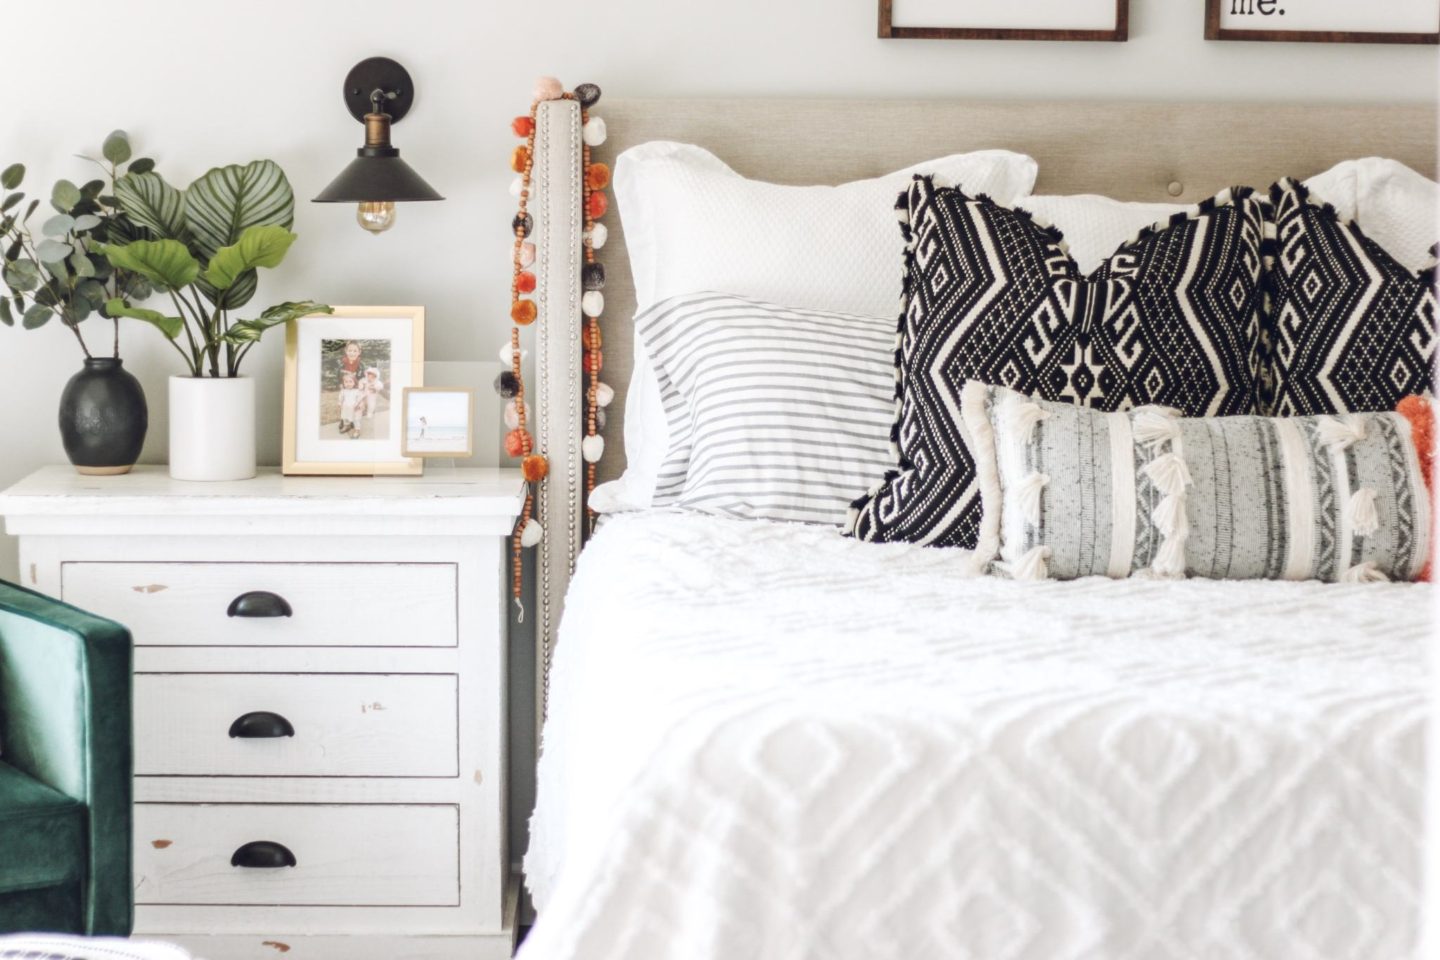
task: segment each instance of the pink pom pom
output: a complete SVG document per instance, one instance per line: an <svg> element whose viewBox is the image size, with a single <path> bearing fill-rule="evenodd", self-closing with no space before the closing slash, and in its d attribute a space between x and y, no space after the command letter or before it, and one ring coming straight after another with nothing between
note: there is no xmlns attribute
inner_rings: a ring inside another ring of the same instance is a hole
<svg viewBox="0 0 1440 960"><path fill-rule="evenodd" d="M564 91L561 82L553 76L542 76L536 81L533 93L534 99L544 101L559 99L563 96Z"/></svg>
<svg viewBox="0 0 1440 960"><path fill-rule="evenodd" d="M521 244L519 260L521 267L528 266L534 263L536 256L536 248L534 243L526 241Z"/></svg>

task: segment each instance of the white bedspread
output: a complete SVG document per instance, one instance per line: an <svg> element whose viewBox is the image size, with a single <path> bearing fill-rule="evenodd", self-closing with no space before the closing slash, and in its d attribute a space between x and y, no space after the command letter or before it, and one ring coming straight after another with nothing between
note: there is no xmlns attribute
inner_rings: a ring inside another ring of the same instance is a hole
<svg viewBox="0 0 1440 960"><path fill-rule="evenodd" d="M929 960L1404 958L1416 950L1422 836L1424 657L1434 595L1429 586L1123 581L1020 583L975 576L964 553L846 541L830 530L652 512L610 519L584 553L570 591L554 667L531 848L524 863L540 917L520 955L525 960L760 960Z"/></svg>

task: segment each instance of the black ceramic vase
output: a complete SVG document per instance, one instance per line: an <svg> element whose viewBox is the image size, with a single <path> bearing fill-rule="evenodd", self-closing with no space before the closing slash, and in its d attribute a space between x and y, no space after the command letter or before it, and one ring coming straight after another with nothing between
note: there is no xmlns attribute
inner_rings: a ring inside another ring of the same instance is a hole
<svg viewBox="0 0 1440 960"><path fill-rule="evenodd" d="M79 473L91 475L114 475L129 472L139 457L148 427L148 410L141 383L123 367L120 358L89 358L84 361L84 367L70 379L62 393L59 414L59 426L65 451Z"/></svg>

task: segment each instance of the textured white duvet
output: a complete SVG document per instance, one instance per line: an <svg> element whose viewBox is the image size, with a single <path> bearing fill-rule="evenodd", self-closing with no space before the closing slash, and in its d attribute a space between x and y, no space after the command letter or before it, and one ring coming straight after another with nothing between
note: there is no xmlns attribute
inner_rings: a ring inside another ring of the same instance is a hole
<svg viewBox="0 0 1440 960"><path fill-rule="evenodd" d="M1423 778L1424 658L1432 596L1429 586L1123 581L1020 583L975 576L963 552L849 542L827 529L650 512L610 519L581 557L560 632L527 870L540 918L520 954L524 960L973 958L977 960L1395 958L1412 957L1417 938Z"/></svg>

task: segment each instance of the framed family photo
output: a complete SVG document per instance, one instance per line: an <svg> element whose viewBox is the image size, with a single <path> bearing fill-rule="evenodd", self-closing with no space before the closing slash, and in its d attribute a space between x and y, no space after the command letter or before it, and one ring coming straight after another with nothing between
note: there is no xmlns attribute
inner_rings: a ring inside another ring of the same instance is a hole
<svg viewBox="0 0 1440 960"><path fill-rule="evenodd" d="M1029 0L1020 4L1013 0L879 0L879 37L901 39L974 39L1033 40L1124 41L1128 39L1128 0Z"/></svg>
<svg viewBox="0 0 1440 960"><path fill-rule="evenodd" d="M423 385L424 355L424 307L335 307L333 314L301 318L287 327L282 472L288 475L419 475L423 468L422 461L405 453L402 401L406 390Z"/></svg>
<svg viewBox="0 0 1440 960"><path fill-rule="evenodd" d="M402 410L405 428L402 454L408 457L431 457L468 458L473 455L474 421L474 391L467 388L429 387L411 387L404 391Z"/></svg>
<svg viewBox="0 0 1440 960"><path fill-rule="evenodd" d="M1212 40L1299 42L1387 43L1440 44L1440 0L1392 0L1361 2L1354 0L1206 0L1206 38Z"/></svg>

